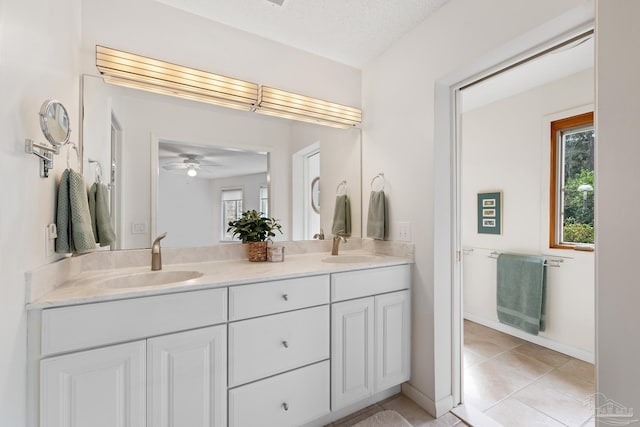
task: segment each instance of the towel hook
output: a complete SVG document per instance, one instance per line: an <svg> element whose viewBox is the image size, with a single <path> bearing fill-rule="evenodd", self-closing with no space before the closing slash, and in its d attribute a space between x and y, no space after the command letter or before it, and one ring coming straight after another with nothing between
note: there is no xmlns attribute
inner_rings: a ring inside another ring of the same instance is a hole
<svg viewBox="0 0 640 427"><path fill-rule="evenodd" d="M95 179L97 183L101 183L102 177L102 169L101 165L99 161L88 157L88 161L91 165L91 163L95 163Z"/></svg>
<svg viewBox="0 0 640 427"><path fill-rule="evenodd" d="M381 172L372 178L370 186L373 191L374 182L375 184L376 180L381 180L381 188L378 190L375 191L380 191L384 190L385 184L385 182L384 173Z"/></svg>
<svg viewBox="0 0 640 427"><path fill-rule="evenodd" d="M347 193L347 182L348 181L344 180L340 182L336 188L336 193L337 195L341 195L341 189L343 192L342 194L346 195Z"/></svg>
<svg viewBox="0 0 640 427"><path fill-rule="evenodd" d="M67 142L68 146L66 160L67 169L71 169L70 164L70 153L72 149L75 151L76 155L76 161L77 159L76 165L79 164L79 153L76 144L72 142Z"/></svg>

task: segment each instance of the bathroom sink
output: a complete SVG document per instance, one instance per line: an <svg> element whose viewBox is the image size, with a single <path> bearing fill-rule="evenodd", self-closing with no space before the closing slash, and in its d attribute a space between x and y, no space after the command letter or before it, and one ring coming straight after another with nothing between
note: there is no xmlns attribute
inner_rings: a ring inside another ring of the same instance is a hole
<svg viewBox="0 0 640 427"><path fill-rule="evenodd" d="M180 282L201 277L203 273L196 271L148 271L150 272L134 273L110 278L99 282L96 286L103 288L116 289L129 288L146 287Z"/></svg>
<svg viewBox="0 0 640 427"><path fill-rule="evenodd" d="M346 263L363 263L372 262L378 259L379 257L371 255L338 255L336 256L332 256L324 258L320 261L330 263L348 264Z"/></svg>

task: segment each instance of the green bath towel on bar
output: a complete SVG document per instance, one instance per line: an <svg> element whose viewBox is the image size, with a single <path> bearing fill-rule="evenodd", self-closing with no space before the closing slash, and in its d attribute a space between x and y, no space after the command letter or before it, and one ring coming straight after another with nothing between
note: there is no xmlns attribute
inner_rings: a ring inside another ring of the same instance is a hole
<svg viewBox="0 0 640 427"><path fill-rule="evenodd" d="M545 314L546 280L545 257L508 254L499 254L497 262L497 310L498 318L501 323L509 325L535 335L545 330Z"/></svg>

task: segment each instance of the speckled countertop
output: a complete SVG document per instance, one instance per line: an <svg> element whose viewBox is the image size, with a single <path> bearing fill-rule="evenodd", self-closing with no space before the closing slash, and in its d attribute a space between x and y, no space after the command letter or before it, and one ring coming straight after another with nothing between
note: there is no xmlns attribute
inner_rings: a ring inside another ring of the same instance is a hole
<svg viewBox="0 0 640 427"><path fill-rule="evenodd" d="M177 263L164 266L163 271L194 271L202 273L201 277L180 282L140 287L113 288L105 287L105 282L114 278L148 272L149 266L86 271L75 275L50 291L27 303L27 309L33 310L63 306L172 293L193 290L197 290L316 275L412 263L411 259L400 257L373 254L364 250L341 251L340 257L367 256L355 262L334 263L325 261L332 256L325 252L320 252L286 256L284 262L250 262L246 260L226 260L192 263Z"/></svg>

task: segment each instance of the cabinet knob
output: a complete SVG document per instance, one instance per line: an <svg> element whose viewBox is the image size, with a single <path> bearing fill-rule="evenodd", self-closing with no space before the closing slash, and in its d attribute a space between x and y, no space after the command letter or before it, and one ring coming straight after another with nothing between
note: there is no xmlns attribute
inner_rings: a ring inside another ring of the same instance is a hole
<svg viewBox="0 0 640 427"><path fill-rule="evenodd" d="M288 294L283 294L282 297L284 301L288 301Z"/></svg>
<svg viewBox="0 0 640 427"><path fill-rule="evenodd" d="M282 341L282 344L284 348L288 348L289 346L288 342L286 341Z"/></svg>
<svg viewBox="0 0 640 427"><path fill-rule="evenodd" d="M284 411L288 411L289 407L287 403L285 402L283 403L282 404L282 408Z"/></svg>

